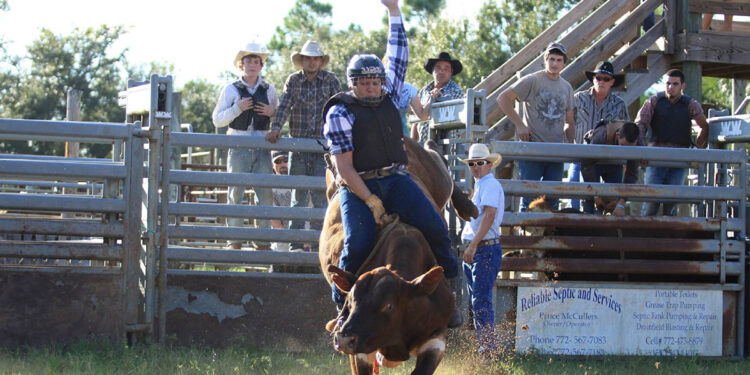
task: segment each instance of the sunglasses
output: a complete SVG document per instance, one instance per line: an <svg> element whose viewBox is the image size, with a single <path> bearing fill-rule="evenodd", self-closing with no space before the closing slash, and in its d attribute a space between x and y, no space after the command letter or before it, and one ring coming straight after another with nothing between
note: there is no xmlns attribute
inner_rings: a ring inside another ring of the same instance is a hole
<svg viewBox="0 0 750 375"><path fill-rule="evenodd" d="M606 76L595 76L595 79L599 81L606 82L608 82L612 80L613 78Z"/></svg>
<svg viewBox="0 0 750 375"><path fill-rule="evenodd" d="M467 164L469 167L478 166L482 166L489 163L488 161L480 160L482 161L472 162L467 162Z"/></svg>
<svg viewBox="0 0 750 375"><path fill-rule="evenodd" d="M287 163L288 162L288 158L284 157L281 157L274 160L273 161L274 165L275 164Z"/></svg>

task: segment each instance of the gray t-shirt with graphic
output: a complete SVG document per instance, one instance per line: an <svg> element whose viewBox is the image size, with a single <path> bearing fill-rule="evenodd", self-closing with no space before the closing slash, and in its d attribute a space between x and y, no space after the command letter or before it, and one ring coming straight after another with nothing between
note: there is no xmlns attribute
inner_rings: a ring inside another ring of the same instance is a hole
<svg viewBox="0 0 750 375"><path fill-rule="evenodd" d="M568 110L574 108L574 92L570 84L564 78L551 79L543 70L527 75L510 87L517 95L523 106L523 121L530 128L531 136L530 140L536 142L564 142L564 132L565 117Z"/></svg>

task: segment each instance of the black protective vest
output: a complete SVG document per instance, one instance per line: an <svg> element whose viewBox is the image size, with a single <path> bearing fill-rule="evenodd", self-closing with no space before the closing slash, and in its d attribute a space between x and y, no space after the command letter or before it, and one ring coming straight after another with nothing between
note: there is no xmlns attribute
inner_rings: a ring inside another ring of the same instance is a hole
<svg viewBox="0 0 750 375"><path fill-rule="evenodd" d="M342 104L354 115L355 119L352 130L354 149L352 158L354 167L357 172L363 172L387 167L396 164L407 164L408 160L404 145L402 124L399 113L388 94L378 106L366 106L359 104L356 98L347 93L339 93L328 100L324 108L324 114L328 113L329 108L335 104Z"/></svg>
<svg viewBox="0 0 750 375"><path fill-rule="evenodd" d="M691 129L692 125L688 109L691 98L686 95L682 95L676 103L672 104L666 96L665 92L659 92L657 95L657 104L650 124L652 131L650 142L669 142L686 147L691 146Z"/></svg>
<svg viewBox="0 0 750 375"><path fill-rule="evenodd" d="M253 130L269 130L270 119L268 116L264 116L257 113L251 108L243 112L229 124L229 128L246 131L252 123L253 125ZM269 104L269 101L267 92L269 87L267 83L263 82L259 85L254 94L251 95L244 84L239 80L232 84L236 87L240 94L241 99L252 97L254 103L260 103Z"/></svg>

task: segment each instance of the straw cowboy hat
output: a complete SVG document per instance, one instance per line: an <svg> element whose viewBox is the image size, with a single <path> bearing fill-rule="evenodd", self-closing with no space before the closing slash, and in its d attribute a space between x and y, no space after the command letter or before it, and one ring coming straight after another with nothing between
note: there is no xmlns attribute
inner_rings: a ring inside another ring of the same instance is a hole
<svg viewBox="0 0 750 375"><path fill-rule="evenodd" d="M493 168L500 164L502 160L502 156L496 153L490 153L488 147L484 144L479 143L477 144L472 144L469 150L468 157L465 159L458 159L465 164L471 161L484 160L491 162Z"/></svg>
<svg viewBox="0 0 750 375"><path fill-rule="evenodd" d="M462 72L462 63L456 59L452 59L448 52L440 52L437 58L431 58L424 64L424 68L428 73L432 74L435 64L440 61L445 61L450 63L452 68L452 77Z"/></svg>
<svg viewBox="0 0 750 375"><path fill-rule="evenodd" d="M616 87L622 84L625 78L624 74L614 74L614 67L610 62L606 61L600 61L595 67L594 71L585 71L586 76L588 80L593 82L594 77L598 74L605 74L614 77L614 83L612 87Z"/></svg>
<svg viewBox="0 0 750 375"><path fill-rule="evenodd" d="M260 44L254 43L248 43L244 48L239 50L236 55L234 59L234 66L241 70L241 65L242 59L246 56L251 55L255 55L259 56L264 64L269 55L269 54Z"/></svg>
<svg viewBox="0 0 750 375"><path fill-rule="evenodd" d="M300 51L295 53L290 57L294 65L297 69L302 69L301 63L303 56L315 57L319 56L322 57L322 63L320 67L321 69L328 65L330 59L329 55L324 53L320 47L317 41L307 40Z"/></svg>

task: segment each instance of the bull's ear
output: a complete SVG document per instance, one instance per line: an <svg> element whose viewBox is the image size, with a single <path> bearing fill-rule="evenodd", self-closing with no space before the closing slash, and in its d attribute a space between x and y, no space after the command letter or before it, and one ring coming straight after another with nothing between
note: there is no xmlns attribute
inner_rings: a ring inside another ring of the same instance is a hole
<svg viewBox="0 0 750 375"><path fill-rule="evenodd" d="M331 273L331 279L338 289L346 293L350 291L356 280L355 275L351 273L341 269L333 265L329 265L327 270L330 275Z"/></svg>
<svg viewBox="0 0 750 375"><path fill-rule="evenodd" d="M428 295L432 294L439 284L443 277L444 271L442 267L436 266L431 269L427 272L419 276L410 282L410 283L414 289L413 290L421 294Z"/></svg>

